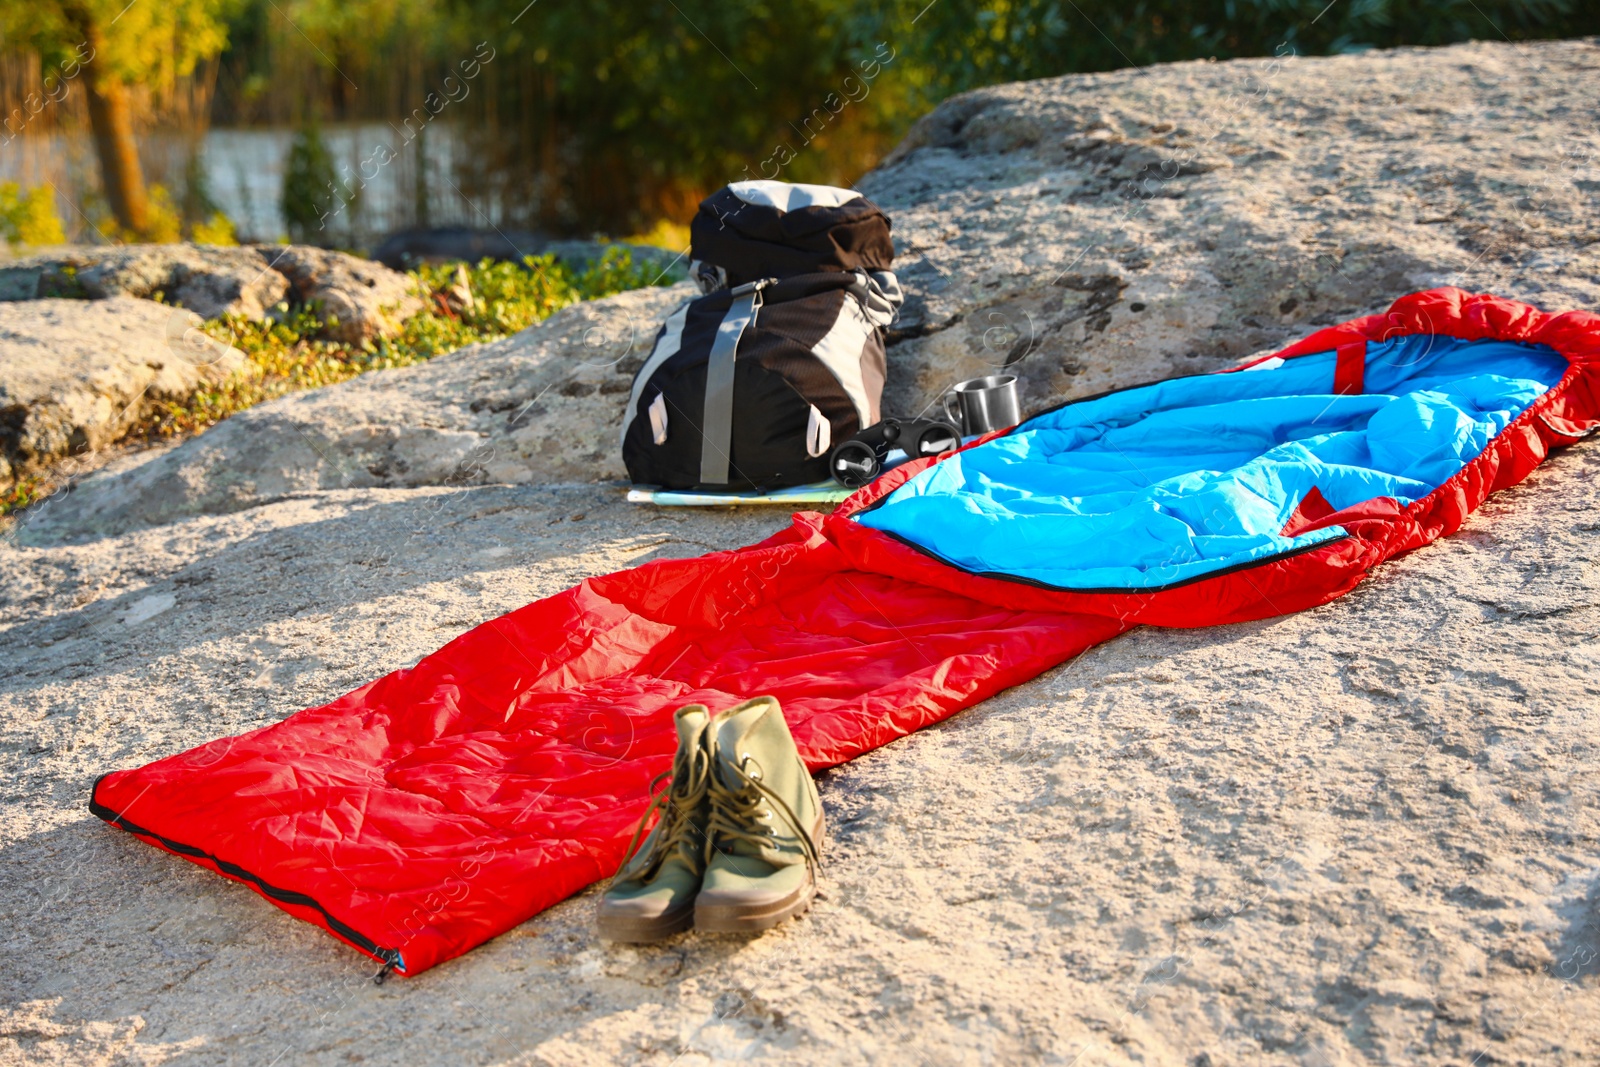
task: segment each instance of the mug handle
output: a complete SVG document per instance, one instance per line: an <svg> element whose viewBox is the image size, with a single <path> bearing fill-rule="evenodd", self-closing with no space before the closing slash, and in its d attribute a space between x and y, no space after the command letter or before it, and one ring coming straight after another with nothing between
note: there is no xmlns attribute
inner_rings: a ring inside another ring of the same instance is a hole
<svg viewBox="0 0 1600 1067"><path fill-rule="evenodd" d="M952 390L944 395L941 399L942 407L947 420L957 428L964 431L964 421L960 411L958 394ZM951 406L951 401L955 401L957 405L956 410L952 411Z"/></svg>

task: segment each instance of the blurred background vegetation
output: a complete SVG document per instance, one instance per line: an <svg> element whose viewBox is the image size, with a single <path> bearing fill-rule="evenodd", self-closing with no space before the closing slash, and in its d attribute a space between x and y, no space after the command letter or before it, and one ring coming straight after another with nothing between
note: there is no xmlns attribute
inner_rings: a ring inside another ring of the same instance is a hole
<svg viewBox="0 0 1600 1067"><path fill-rule="evenodd" d="M365 249L399 228L449 225L546 235L634 235L671 244L703 194L727 181L758 176L845 184L870 169L922 112L952 93L999 82L1184 59L1327 53L1403 45L1587 35L1600 32L1600 0L986 0L650 0L0 0L0 184L0 235L17 244L77 240L297 240Z"/></svg>

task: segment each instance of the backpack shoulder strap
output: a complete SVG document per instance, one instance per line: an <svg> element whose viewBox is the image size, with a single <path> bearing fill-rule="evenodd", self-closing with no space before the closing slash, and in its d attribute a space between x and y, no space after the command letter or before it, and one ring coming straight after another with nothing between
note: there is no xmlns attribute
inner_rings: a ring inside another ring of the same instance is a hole
<svg viewBox="0 0 1600 1067"><path fill-rule="evenodd" d="M761 305L762 290L772 283L773 279L763 279L736 287L731 292L732 302L717 331L708 360L703 420L700 485L728 485L733 420L736 355L739 340Z"/></svg>

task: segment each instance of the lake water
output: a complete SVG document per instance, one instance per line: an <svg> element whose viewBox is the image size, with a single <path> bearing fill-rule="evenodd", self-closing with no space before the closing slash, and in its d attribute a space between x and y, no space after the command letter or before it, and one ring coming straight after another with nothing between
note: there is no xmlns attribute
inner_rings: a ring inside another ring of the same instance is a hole
<svg viewBox="0 0 1600 1067"><path fill-rule="evenodd" d="M327 219L333 243L363 246L396 229L424 221L432 225L500 226L504 216L497 203L467 198L458 176L466 153L452 126L442 121L429 124L422 137L407 143L404 130L381 123L325 127L321 132L342 178L360 189L354 206ZM235 223L240 240L272 242L287 234L280 207L284 166L295 131L287 128L212 129L203 137L202 159L211 197ZM0 145L0 180L31 186L47 182L55 187L58 212L73 238L86 241L98 185L98 166L87 134L24 135ZM157 132L141 138L140 151L148 182L165 186L178 195L191 149L187 137Z"/></svg>

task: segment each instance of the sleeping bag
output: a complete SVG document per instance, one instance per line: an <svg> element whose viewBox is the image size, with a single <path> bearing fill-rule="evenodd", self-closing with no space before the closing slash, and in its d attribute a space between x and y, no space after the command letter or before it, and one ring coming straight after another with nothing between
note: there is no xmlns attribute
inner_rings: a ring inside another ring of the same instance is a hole
<svg viewBox="0 0 1600 1067"><path fill-rule="evenodd" d="M757 694L779 698L804 759L814 770L847 760L1030 678L1133 625L1206 626L1301 610L1342 595L1380 562L1455 530L1489 493L1522 480L1555 446L1571 443L1600 425L1600 317L1579 311L1556 315L1498 298L1440 289L1401 298L1389 312L1328 329L1239 371L1174 379L1068 403L951 454L908 463L854 494L831 514L802 513L767 541L736 551L658 562L593 579L481 625L420 662L278 724L101 778L92 790L91 811L144 840L227 876L408 976L464 952L616 870L655 775L670 765L675 743L671 712L695 701L717 710Z"/></svg>

